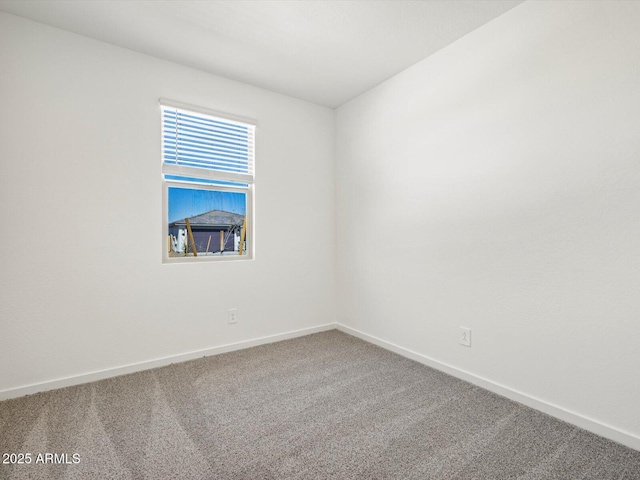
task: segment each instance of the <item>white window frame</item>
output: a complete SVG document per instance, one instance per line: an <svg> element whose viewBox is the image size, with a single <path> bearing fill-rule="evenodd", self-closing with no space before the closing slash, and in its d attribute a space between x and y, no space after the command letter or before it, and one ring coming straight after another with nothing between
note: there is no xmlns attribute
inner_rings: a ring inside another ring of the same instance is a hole
<svg viewBox="0 0 640 480"><path fill-rule="evenodd" d="M162 261L167 264L178 263L190 263L240 261L253 260L255 256L254 192L255 186L255 174L230 173L222 171L200 169L164 163L164 139L161 137L161 166L162 188L162 228L163 250ZM172 187L187 189L242 193L246 195L246 231L245 236L246 252L241 255L214 255L174 257L169 256L168 240L169 234L168 208L169 190ZM258 125L256 120L170 100L160 99L160 106L203 114L227 121L236 122L255 127ZM229 181L247 184L247 187L241 187L192 182L183 182L172 179L165 179L165 175L175 175L200 178L211 180ZM162 108L160 108L161 116L161 135L163 131ZM255 147L255 132L254 134L254 149Z"/></svg>

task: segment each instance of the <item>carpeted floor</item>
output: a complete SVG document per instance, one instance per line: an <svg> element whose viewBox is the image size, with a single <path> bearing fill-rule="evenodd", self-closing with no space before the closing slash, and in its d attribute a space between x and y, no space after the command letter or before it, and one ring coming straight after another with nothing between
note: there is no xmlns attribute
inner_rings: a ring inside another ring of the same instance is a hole
<svg viewBox="0 0 640 480"><path fill-rule="evenodd" d="M0 402L0 453L32 453L31 465L0 465L1 479L248 479L516 479L640 479L640 453L594 435L442 373L335 330L75 387ZM38 453L68 454L68 464L36 464Z"/></svg>

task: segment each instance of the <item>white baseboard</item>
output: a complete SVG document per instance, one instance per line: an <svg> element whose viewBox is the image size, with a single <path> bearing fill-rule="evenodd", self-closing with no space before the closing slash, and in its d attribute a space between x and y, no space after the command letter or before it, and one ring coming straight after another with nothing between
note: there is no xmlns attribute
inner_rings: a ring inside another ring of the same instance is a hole
<svg viewBox="0 0 640 480"><path fill-rule="evenodd" d="M137 372L204 357L228 352L299 337L337 328L335 322L324 325L272 335L226 345L203 349L126 365L53 380L4 390L0 390L0 401L55 389L92 382L121 375Z"/></svg>
<svg viewBox="0 0 640 480"><path fill-rule="evenodd" d="M598 435L609 439L633 449L640 451L640 437L633 434L550 403L455 367L389 342L344 325L337 323L336 328L341 331L428 366L451 375L544 413Z"/></svg>
<svg viewBox="0 0 640 480"><path fill-rule="evenodd" d="M230 344L164 357L156 359L53 380L0 391L0 401L45 391L86 383L190 360L299 337L332 329L336 329L428 366L436 369L564 421L611 440L640 451L640 437L633 434L518 391L405 348L339 323L332 323L324 325L267 336Z"/></svg>

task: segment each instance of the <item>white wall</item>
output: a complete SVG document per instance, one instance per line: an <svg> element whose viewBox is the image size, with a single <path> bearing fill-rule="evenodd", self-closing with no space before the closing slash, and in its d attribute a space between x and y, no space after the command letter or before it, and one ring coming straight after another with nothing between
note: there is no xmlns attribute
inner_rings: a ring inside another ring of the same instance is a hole
<svg viewBox="0 0 640 480"><path fill-rule="evenodd" d="M334 322L334 119L332 110L193 70L12 16L0 12L0 220L3 241L0 251L0 392L52 380ZM162 193L160 169L160 97L257 119L256 198L256 257L254 261L162 265ZM226 325L226 309L238 307L239 324Z"/></svg>
<svg viewBox="0 0 640 480"><path fill-rule="evenodd" d="M640 380L640 85L640 2L526 2L439 52L339 108L336 112L338 321L347 326L563 410L630 435L640 447ZM458 326L472 328L472 348L457 345Z"/></svg>

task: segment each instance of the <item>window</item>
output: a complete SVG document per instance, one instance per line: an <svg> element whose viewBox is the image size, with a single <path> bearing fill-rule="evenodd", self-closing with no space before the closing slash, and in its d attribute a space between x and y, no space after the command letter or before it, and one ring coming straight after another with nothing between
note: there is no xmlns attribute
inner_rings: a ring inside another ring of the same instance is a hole
<svg viewBox="0 0 640 480"><path fill-rule="evenodd" d="M253 258L253 209L255 121L161 99L160 103L162 112L162 173L164 180L164 228L163 249L165 262Z"/></svg>

